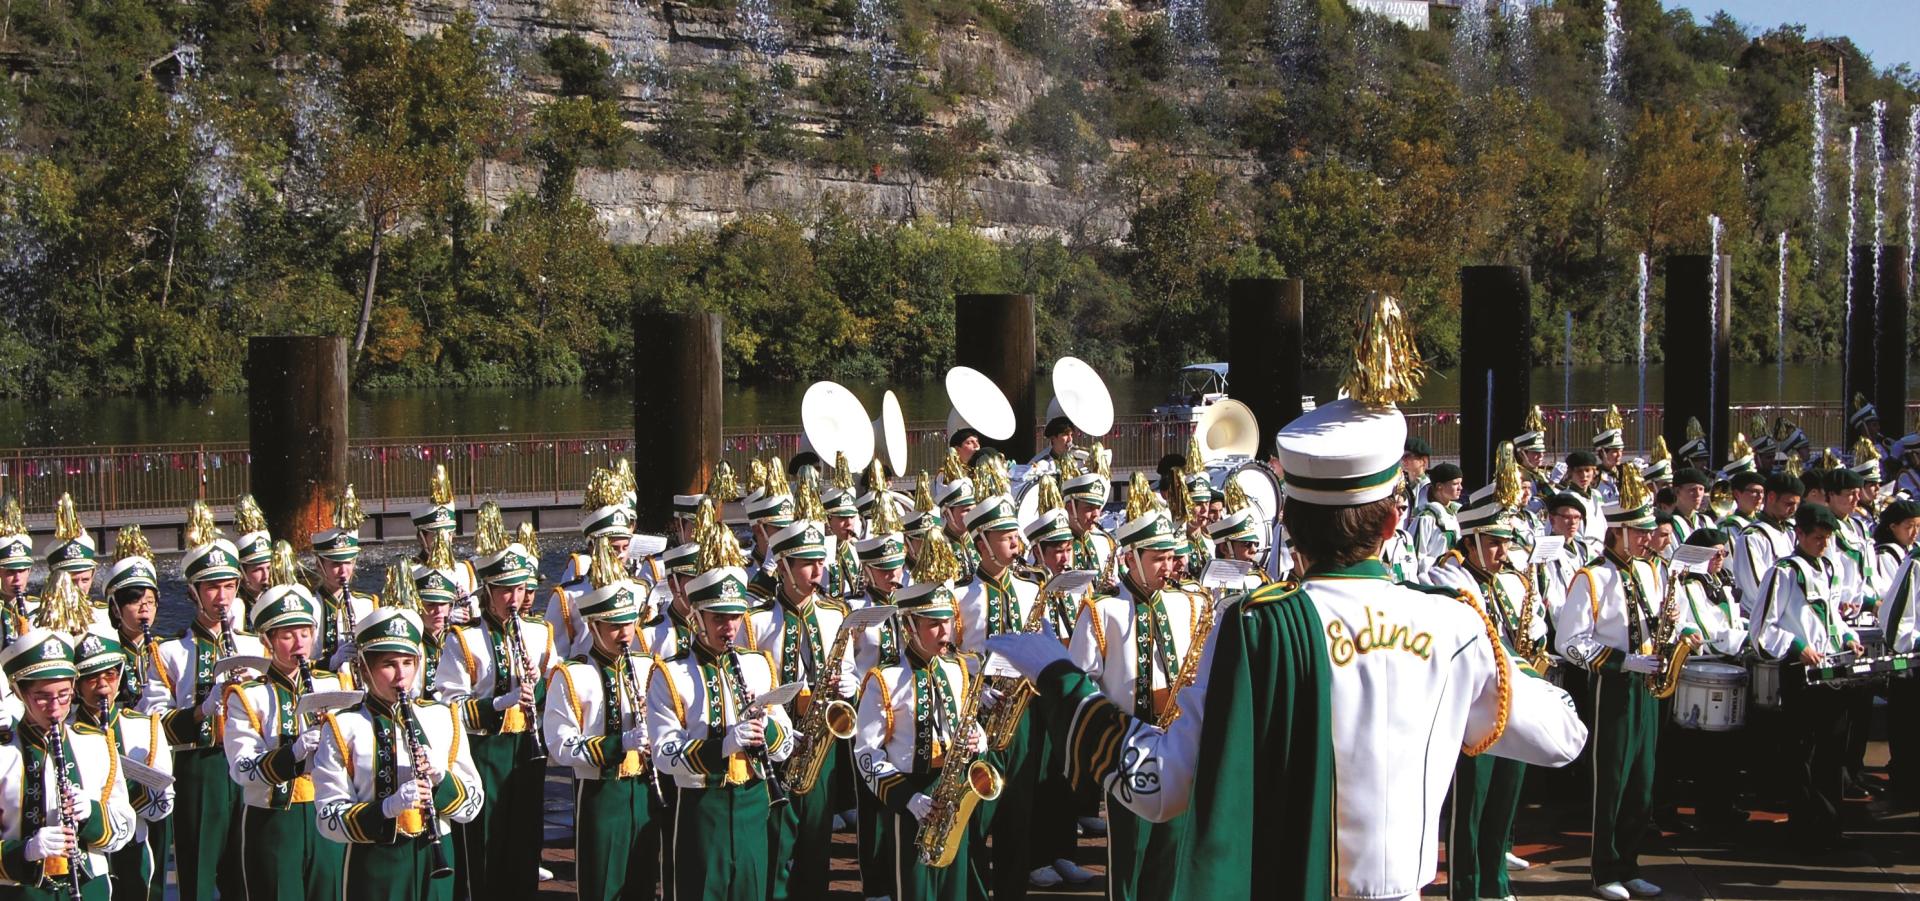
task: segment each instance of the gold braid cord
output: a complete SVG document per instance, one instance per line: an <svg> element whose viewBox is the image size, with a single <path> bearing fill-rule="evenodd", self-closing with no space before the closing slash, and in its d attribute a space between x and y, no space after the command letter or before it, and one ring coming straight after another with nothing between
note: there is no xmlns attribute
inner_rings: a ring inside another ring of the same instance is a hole
<svg viewBox="0 0 1920 901"><path fill-rule="evenodd" d="M1494 724L1488 735L1478 741L1463 745L1462 751L1466 756L1475 757L1485 752L1503 736L1511 711L1512 692L1510 663L1495 626L1482 607L1466 592L1457 592L1455 598L1472 609L1481 617L1495 660L1499 705Z"/></svg>

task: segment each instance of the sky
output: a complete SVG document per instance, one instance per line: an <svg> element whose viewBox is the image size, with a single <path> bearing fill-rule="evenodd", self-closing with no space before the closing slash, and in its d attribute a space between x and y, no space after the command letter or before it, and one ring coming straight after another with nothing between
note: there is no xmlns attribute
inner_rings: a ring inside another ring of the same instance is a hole
<svg viewBox="0 0 1920 901"><path fill-rule="evenodd" d="M1920 3L1915 0L1665 0L1666 8L1688 8L1702 21L1723 9L1755 34L1785 23L1805 24L1808 38L1847 36L1870 57L1876 67L1884 70L1903 62L1920 71Z"/></svg>

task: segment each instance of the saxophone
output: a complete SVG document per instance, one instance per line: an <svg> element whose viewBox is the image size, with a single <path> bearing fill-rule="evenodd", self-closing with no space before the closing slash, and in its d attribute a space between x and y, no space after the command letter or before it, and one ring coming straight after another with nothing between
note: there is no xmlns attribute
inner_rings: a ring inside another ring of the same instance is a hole
<svg viewBox="0 0 1920 901"><path fill-rule="evenodd" d="M855 730L856 714L854 708L844 700L838 698L822 701L816 697L796 728L802 739L801 747L784 765L784 775L788 791L795 795L806 795L816 784L826 757L834 746L834 740L850 738ZM826 660L829 671L837 670L840 660L845 656L853 631L843 623Z"/></svg>
<svg viewBox="0 0 1920 901"><path fill-rule="evenodd" d="M1549 655L1544 647L1536 647L1531 636L1531 627L1537 598L1536 591L1537 567L1529 566L1527 572L1522 576L1525 587L1523 606L1519 616L1516 639L1516 651L1525 662L1538 673L1545 675L1550 665Z"/></svg>
<svg viewBox="0 0 1920 901"><path fill-rule="evenodd" d="M965 837L971 814L980 801L997 799L1004 785L1002 774L990 763L978 759L965 732L976 716L979 696L984 686L985 671L984 660L970 682L953 731L953 746L946 756L945 763L929 795L934 807L920 825L916 840L920 861L930 868L944 868L952 864Z"/></svg>
<svg viewBox="0 0 1920 901"><path fill-rule="evenodd" d="M1036 691L1030 681L1016 677L996 677L994 687L1002 693L1002 700L994 709L987 712L982 724L988 736L990 748L996 751L1005 750L1012 742L1019 723ZM1045 596L1037 596L1024 627L1024 633L1039 633L1045 625L1049 599Z"/></svg>
<svg viewBox="0 0 1920 901"><path fill-rule="evenodd" d="M1181 668L1170 687L1168 704L1157 718L1156 725L1163 730L1169 727L1181 714L1177 696L1197 679L1200 659L1215 622L1214 604L1209 602L1199 605L1201 619L1194 632L1191 644L1182 662Z"/></svg>
<svg viewBox="0 0 1920 901"><path fill-rule="evenodd" d="M1679 579L1669 570L1666 589L1659 616L1654 629L1655 652L1667 660L1661 672L1645 676L1648 690L1656 699L1668 699L1675 693L1684 664L1694 647L1691 642L1677 640L1679 612L1676 589Z"/></svg>

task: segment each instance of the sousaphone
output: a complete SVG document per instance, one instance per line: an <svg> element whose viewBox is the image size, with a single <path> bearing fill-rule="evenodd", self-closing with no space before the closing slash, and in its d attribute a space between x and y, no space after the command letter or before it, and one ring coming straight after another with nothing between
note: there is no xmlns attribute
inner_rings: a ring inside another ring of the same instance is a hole
<svg viewBox="0 0 1920 901"><path fill-rule="evenodd" d="M1114 410L1111 395L1096 371L1079 358L1068 356L1059 359L1053 367L1051 378L1054 394L1048 405L1047 417L1049 421L1058 416L1066 416L1078 432L1091 438L1102 437L1112 430L1114 419Z"/></svg>
<svg viewBox="0 0 1920 901"><path fill-rule="evenodd" d="M831 381L820 381L810 386L803 397L801 416L805 437L828 468L832 467L837 454L844 454L850 469L857 472L867 467L874 455L875 435L864 407L847 388Z"/></svg>
<svg viewBox="0 0 1920 901"><path fill-rule="evenodd" d="M1225 399L1208 406L1196 424L1194 439L1201 453L1203 465L1235 457L1250 458L1257 452L1259 441L1259 426L1254 414L1246 404L1232 399Z"/></svg>
<svg viewBox="0 0 1920 901"><path fill-rule="evenodd" d="M884 451L884 461L893 476L901 476L906 472L907 460L907 439L903 414L898 398L892 390L887 390L882 397L882 416L870 422L876 451Z"/></svg>
<svg viewBox="0 0 1920 901"><path fill-rule="evenodd" d="M990 440L1006 440L1013 436L1016 426L1013 410L1004 393L983 372L964 366L956 366L949 370L944 379L951 406L947 422L949 436L963 427L971 427Z"/></svg>

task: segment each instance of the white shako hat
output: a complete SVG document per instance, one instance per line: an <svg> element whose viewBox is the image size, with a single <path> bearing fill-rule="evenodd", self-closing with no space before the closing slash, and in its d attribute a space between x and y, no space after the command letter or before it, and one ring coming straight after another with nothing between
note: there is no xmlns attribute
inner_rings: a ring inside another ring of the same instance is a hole
<svg viewBox="0 0 1920 901"><path fill-rule="evenodd" d="M1276 446L1283 470L1286 497L1324 506L1359 506L1391 496L1399 484L1401 459L1408 427L1396 403L1417 399L1421 366L1408 323L1396 300L1375 291L1362 311L1354 355L1343 378L1342 397L1294 420L1277 434Z"/></svg>

